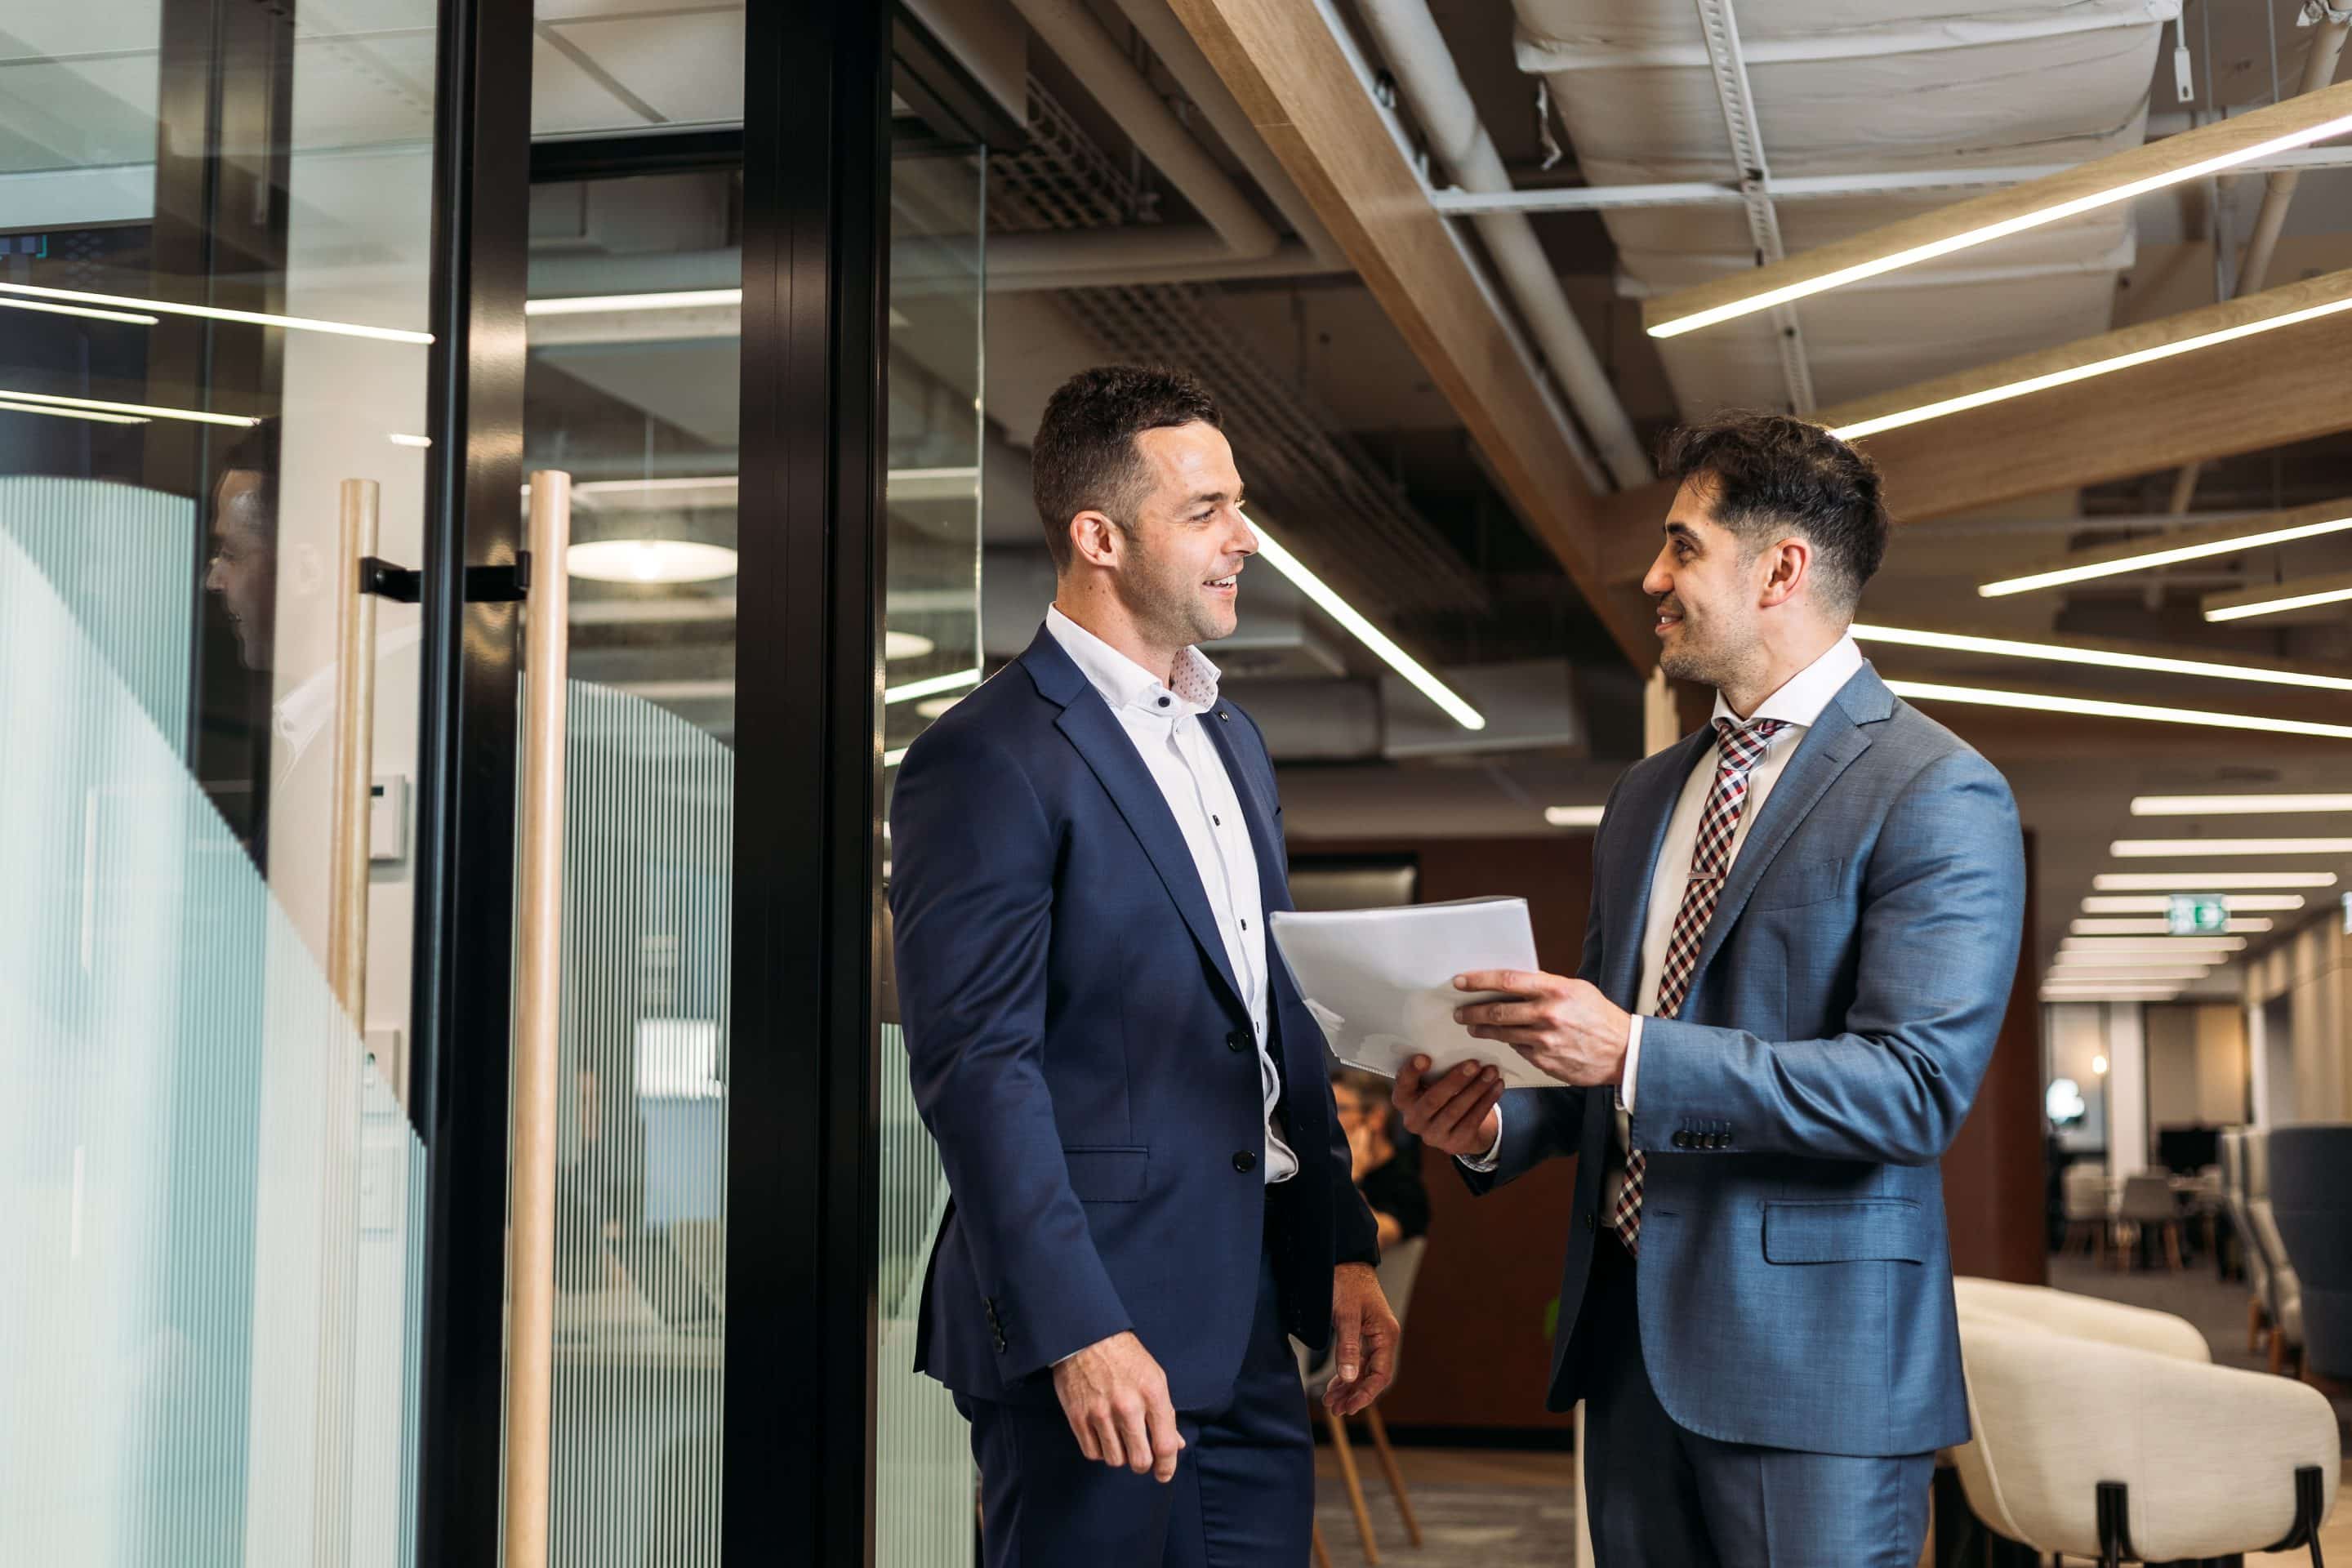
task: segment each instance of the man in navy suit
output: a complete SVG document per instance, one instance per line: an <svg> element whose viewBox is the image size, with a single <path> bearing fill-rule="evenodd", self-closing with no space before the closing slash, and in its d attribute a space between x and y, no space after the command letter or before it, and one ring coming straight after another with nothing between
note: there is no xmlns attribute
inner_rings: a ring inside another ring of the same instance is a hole
<svg viewBox="0 0 2352 1568"><path fill-rule="evenodd" d="M1932 1451L1969 1436L1937 1161L1959 1128L1988 1065L2015 978L2024 889L2022 845L2011 792L1980 755L1890 693L1848 632L1861 590L1882 561L1888 528L1873 465L1825 430L1782 416L1736 416L1670 437L1662 468L1681 483L1647 580L1667 673L1717 688L1712 723L1627 772L1612 795L1595 842L1592 900L1579 978L1502 972L1460 976L1461 989L1508 994L1458 1010L1474 1035L1513 1044L1564 1087L1503 1094L1486 1074L1401 1075L1395 1097L1412 1131L1459 1157L1481 1193L1559 1154L1580 1157L1548 1404L1588 1403L1585 1467L1593 1546L1601 1567L1801 1564L1912 1568L1923 1541Z"/></svg>
<svg viewBox="0 0 2352 1568"><path fill-rule="evenodd" d="M1233 635L1239 579L1257 547L1216 406L1194 379L1175 372L1112 366L1078 374L1051 398L1033 447L1034 496L1058 572L1055 602L1030 648L917 739L900 768L891 816L897 970L916 1101L942 1153L953 1199L934 1246L919 1325L917 1365L951 1388L973 1431L990 1568L1299 1564L1308 1552L1314 1478L1306 1406L1286 1335L1336 1350L1332 1405L1347 1414L1369 1405L1391 1376L1398 1329L1375 1280L1376 1226L1357 1193L1326 1076L1321 1034L1266 941L1265 915L1290 907L1276 780L1265 741L1195 645Z"/></svg>

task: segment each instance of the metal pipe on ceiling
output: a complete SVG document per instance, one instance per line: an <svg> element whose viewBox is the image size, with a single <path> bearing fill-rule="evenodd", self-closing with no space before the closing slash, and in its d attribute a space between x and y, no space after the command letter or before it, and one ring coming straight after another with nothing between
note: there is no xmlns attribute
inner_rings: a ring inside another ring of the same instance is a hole
<svg viewBox="0 0 2352 1568"><path fill-rule="evenodd" d="M1476 216L1473 220L1497 272L1611 475L1623 488L1650 482L1654 473L1622 404L1579 323L1531 223L1520 213ZM1475 191L1507 192L1513 185L1425 0L1363 0L1360 8L1413 113L1429 137L1436 158L1464 187Z"/></svg>
<svg viewBox="0 0 2352 1568"><path fill-rule="evenodd" d="M2263 291L2280 234L2299 182L2299 172L2292 168L2271 173L2235 280L2235 298ZM2352 17L2339 20L2333 10L2310 42L2296 97L2319 90L2332 84L2348 34L2352 34ZM2201 474L2202 463L2191 463L2180 468L2171 495L2169 510L2176 513L2188 511ZM2221 216L2217 208L2215 218L2217 253L2223 241L2219 230Z"/></svg>

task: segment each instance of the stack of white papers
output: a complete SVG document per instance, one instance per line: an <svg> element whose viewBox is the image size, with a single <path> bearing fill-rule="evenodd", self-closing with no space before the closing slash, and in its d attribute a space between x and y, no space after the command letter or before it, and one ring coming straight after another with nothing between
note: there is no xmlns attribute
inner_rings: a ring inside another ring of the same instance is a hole
<svg viewBox="0 0 2352 1568"><path fill-rule="evenodd" d="M1496 999L1496 994L1459 992L1453 985L1454 976L1473 971L1538 968L1527 902L1514 896L1346 911L1276 911L1269 925L1278 952L1339 1061L1392 1078L1416 1054L1431 1059L1430 1077L1470 1060L1495 1066L1510 1087L1559 1087L1507 1044L1474 1038L1452 1016L1465 1003Z"/></svg>

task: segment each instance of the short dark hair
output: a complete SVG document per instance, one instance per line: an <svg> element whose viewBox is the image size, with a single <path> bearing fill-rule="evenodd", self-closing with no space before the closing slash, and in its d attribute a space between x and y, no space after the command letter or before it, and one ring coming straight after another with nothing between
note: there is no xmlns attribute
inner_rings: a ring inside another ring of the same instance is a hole
<svg viewBox="0 0 2352 1568"><path fill-rule="evenodd" d="M1086 370L1066 381L1050 397L1032 446L1033 495L1057 574L1069 566L1073 552L1068 531L1071 520L1082 510L1100 510L1123 528L1131 527L1148 479L1135 439L1144 431L1200 422L1221 427L1222 415L1207 389L1190 374L1164 367L1114 365Z"/></svg>
<svg viewBox="0 0 2352 1568"><path fill-rule="evenodd" d="M1775 413L1731 411L1706 422L1671 430L1662 441L1659 466L1662 477L1679 482L1705 479L1714 519L1756 550L1784 531L1800 533L1812 544L1831 607L1850 614L1884 559L1890 530L1879 471L1872 460L1822 426Z"/></svg>

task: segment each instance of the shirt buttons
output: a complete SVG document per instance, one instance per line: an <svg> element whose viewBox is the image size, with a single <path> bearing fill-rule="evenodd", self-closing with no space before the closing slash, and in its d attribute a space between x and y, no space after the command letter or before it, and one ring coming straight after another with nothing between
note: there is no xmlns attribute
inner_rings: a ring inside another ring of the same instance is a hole
<svg viewBox="0 0 2352 1568"><path fill-rule="evenodd" d="M1165 694L1157 699L1158 706L1165 709L1171 705L1171 699Z"/></svg>

